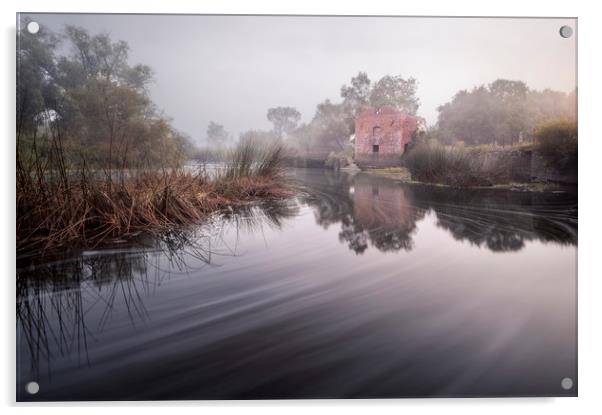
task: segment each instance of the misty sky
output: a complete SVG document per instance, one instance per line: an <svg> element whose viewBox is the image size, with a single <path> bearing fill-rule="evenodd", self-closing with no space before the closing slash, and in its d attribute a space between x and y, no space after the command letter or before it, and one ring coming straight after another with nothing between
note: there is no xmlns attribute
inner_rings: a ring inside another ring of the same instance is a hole
<svg viewBox="0 0 602 415"><path fill-rule="evenodd" d="M199 142L204 140L207 124L212 120L222 124L235 135L248 129L270 128L266 115L267 108L277 106L294 106L301 112L303 121L311 121L317 104L327 98L339 102L340 87L360 71L366 71L373 82L386 74L417 78L419 84L418 93L421 103L418 113L431 125L437 121L437 106L449 101L458 90L489 83L498 78L522 80L535 89L549 88L568 92L576 87L575 36L565 39L559 36L559 26L569 25L575 29L575 19L561 19L344 17L220 16L35 14L28 16L55 31L61 30L66 23L87 28L92 33L107 32L115 39L126 40L131 47L130 62L147 64L153 68L156 77L151 89L152 100L173 120L173 125Z"/></svg>

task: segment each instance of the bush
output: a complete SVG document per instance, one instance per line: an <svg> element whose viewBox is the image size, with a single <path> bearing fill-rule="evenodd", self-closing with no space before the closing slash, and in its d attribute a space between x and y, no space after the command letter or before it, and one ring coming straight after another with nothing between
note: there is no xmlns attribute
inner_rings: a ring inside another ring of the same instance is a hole
<svg viewBox="0 0 602 415"><path fill-rule="evenodd" d="M348 166L348 156L343 152L334 153L336 152L330 152L327 158L324 163L324 167L331 169L338 170Z"/></svg>
<svg viewBox="0 0 602 415"><path fill-rule="evenodd" d="M534 135L536 139L536 149L544 159L548 167L564 172L577 169L578 153L578 130L576 122L563 119L558 119L546 123L537 128Z"/></svg>
<svg viewBox="0 0 602 415"><path fill-rule="evenodd" d="M227 157L226 166L223 176L228 179L237 179L243 177L265 177L276 178L283 176L283 169L282 164L285 152L284 146L278 142L272 143L258 142L255 140L242 140L231 152Z"/></svg>
<svg viewBox="0 0 602 415"><path fill-rule="evenodd" d="M476 156L466 149L455 147L446 147L439 145L430 145L422 144L411 149L403 158L403 163L409 170L413 179L424 182L444 184L461 187L474 186L488 186L498 182L502 179L501 170L496 163L486 163L482 157Z"/></svg>

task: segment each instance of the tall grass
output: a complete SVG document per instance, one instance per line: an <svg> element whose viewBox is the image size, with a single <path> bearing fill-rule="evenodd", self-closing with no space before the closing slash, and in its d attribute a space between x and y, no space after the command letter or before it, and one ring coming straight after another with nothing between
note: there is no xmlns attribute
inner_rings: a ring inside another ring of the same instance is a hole
<svg viewBox="0 0 602 415"><path fill-rule="evenodd" d="M277 143L265 143L254 140L244 140L238 144L236 148L226 157L226 167L222 175L227 179L238 179L244 177L263 177L278 178L282 176L283 170L282 164L285 153L284 145Z"/></svg>
<svg viewBox="0 0 602 415"><path fill-rule="evenodd" d="M563 119L557 119L548 122L538 127L534 134L536 141L536 148L550 168L554 168L561 172L573 171L577 171L578 153L578 133L577 122Z"/></svg>
<svg viewBox="0 0 602 415"><path fill-rule="evenodd" d="M498 182L502 179L503 170L493 162L486 163L483 158L463 148L421 144L410 150L403 158L403 163L409 170L414 180L430 183L444 184L458 187L481 186L488 186Z"/></svg>
<svg viewBox="0 0 602 415"><path fill-rule="evenodd" d="M167 232L177 226L198 223L215 211L228 207L245 204L256 200L279 199L290 196L292 192L285 179L280 168L283 151L281 147L263 148L244 144L233 151L226 170L216 176L211 176L202 171L196 172L177 168L148 170L133 170L115 175L88 169L85 163L78 169L66 167L59 147L46 157L18 154L17 167L17 251L60 247L68 245L95 246L108 239L125 238L143 233L156 233Z"/></svg>

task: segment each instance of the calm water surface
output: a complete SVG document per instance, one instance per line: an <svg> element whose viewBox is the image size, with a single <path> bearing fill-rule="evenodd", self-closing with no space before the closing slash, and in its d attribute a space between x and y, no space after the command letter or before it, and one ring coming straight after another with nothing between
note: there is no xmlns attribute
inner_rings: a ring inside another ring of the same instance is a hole
<svg viewBox="0 0 602 415"><path fill-rule="evenodd" d="M17 399L22 400L86 400L304 398L546 395L550 396L577 395L576 288L577 202L575 193L527 193L498 191L468 191L404 185L381 178L308 169L290 173L306 189L295 201L223 214L198 229L178 231L158 241L138 241L134 247L120 243L31 266L24 257L17 261ZM34 380L41 384L38 395L26 395L25 383ZM561 388L561 379L571 377L575 386L568 391Z"/></svg>

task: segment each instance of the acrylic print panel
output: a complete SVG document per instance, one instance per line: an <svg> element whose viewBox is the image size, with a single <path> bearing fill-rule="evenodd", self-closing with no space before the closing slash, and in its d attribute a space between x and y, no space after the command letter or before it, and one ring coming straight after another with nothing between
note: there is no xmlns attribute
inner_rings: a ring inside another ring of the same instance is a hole
<svg viewBox="0 0 602 415"><path fill-rule="evenodd" d="M17 401L220 399L577 396L576 282L577 229L576 18L501 18L20 14L17 21L16 219Z"/></svg>

